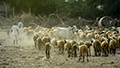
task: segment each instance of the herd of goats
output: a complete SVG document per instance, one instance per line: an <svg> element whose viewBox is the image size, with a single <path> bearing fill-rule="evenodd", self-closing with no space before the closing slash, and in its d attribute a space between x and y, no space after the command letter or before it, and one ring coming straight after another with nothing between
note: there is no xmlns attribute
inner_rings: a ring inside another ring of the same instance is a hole
<svg viewBox="0 0 120 68"><path fill-rule="evenodd" d="M78 29L74 24L71 28L71 26L67 27L52 27L51 29L42 27L41 26L37 26L36 29L34 29L30 26L28 27L24 27L23 29L24 35L26 35L28 39L33 39L35 47L36 48L38 48L40 50L45 50L46 58L50 59L50 54L51 48L57 48L59 49L59 53L62 54L64 53L64 50L67 50L68 57L77 57L77 51L79 51L79 57L78 61L80 61L82 55L83 57L83 61L81 62L84 62L84 57L87 56L87 61L89 61L88 58L88 56L91 56L91 45L94 49L94 55L97 56L108 56L108 54L114 54L115 56L116 52L116 48L120 48L120 34L116 31L111 31L104 28L90 28L87 26L86 25L85 29Z"/></svg>
<svg viewBox="0 0 120 68"><path fill-rule="evenodd" d="M69 28L61 27L54 27L50 29L44 28L39 26L34 30L33 31L31 26L29 27L24 27L23 30L25 34L26 32L27 37L32 39L32 37L34 42L35 48L37 45L39 50L41 50L44 46L46 55L47 58L50 58L50 54L51 44L54 48L58 48L60 53L64 53L65 48L66 49L68 54L68 57L72 56L77 57L77 51L79 48L79 54L80 52L79 59L78 61L80 61L81 56L83 56L83 63L84 61L84 55L85 53L87 57L87 61L89 61L88 59L88 55L91 55L91 52L90 47L93 46L94 50L94 55L97 56L97 55L100 56L101 54L105 56L108 56L108 53L113 54L115 55L117 46L119 49L120 45L120 37L118 32L114 31L110 31L103 28L93 29L91 29L87 27L86 28L82 30L83 29L76 29L78 28L74 25L73 27L67 27Z"/></svg>

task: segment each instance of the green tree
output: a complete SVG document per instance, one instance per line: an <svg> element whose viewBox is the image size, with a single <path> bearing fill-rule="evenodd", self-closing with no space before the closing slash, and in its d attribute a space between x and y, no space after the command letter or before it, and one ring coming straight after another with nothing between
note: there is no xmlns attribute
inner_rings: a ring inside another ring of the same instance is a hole
<svg viewBox="0 0 120 68"><path fill-rule="evenodd" d="M71 13L70 16L72 18L76 18L80 16L83 18L90 19L95 19L96 17L107 16L105 15L114 17L119 16L120 12L120 0L104 0L106 1L100 0L76 0L78 1L74 0L68 0L66 3L65 0L0 0L0 2L3 2L1 3L5 2L7 4L12 8L14 7L15 9L15 13L19 13L18 14L23 12L23 11L28 13L30 8L31 8L31 13L36 15L39 14L49 15L51 13L55 12L57 10L62 13L64 12L66 14ZM97 6L100 5L102 6L102 9L98 9Z"/></svg>
<svg viewBox="0 0 120 68"><path fill-rule="evenodd" d="M103 2L103 7L104 15L112 16L113 17L117 17L120 13L120 0L105 0L104 4Z"/></svg>

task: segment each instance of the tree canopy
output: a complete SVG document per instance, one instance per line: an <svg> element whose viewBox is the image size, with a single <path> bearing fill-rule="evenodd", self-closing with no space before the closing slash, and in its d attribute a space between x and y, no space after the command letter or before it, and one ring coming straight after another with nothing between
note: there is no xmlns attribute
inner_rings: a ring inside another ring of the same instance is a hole
<svg viewBox="0 0 120 68"><path fill-rule="evenodd" d="M78 18L79 16L83 18L90 19L95 19L97 17L105 16L118 17L120 14L120 0L103 0L105 1L101 0L66 0L68 1L62 0L0 0L0 3L3 3L4 2L9 5L10 8L14 7L15 9L15 13L17 13L18 14L24 12L22 11L27 12L29 12L29 8L31 8L31 13L37 15L37 14L41 14L48 15L56 11L57 10L62 13L64 12L66 14L70 13L70 17L73 18ZM97 8L98 4L100 8Z"/></svg>

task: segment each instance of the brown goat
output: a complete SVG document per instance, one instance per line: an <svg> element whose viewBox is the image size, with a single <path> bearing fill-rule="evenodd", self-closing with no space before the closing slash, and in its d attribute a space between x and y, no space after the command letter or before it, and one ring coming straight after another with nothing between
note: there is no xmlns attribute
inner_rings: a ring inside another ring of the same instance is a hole
<svg viewBox="0 0 120 68"><path fill-rule="evenodd" d="M50 56L50 52L51 46L49 42L45 43L45 50L46 58L48 58L49 60Z"/></svg>
<svg viewBox="0 0 120 68"><path fill-rule="evenodd" d="M87 41L83 44L87 45L88 49L89 49L90 55L91 57L91 53L90 50L91 52L90 45L91 43L88 41Z"/></svg>
<svg viewBox="0 0 120 68"><path fill-rule="evenodd" d="M79 46L79 53L80 53L78 61L80 61L81 57L82 54L83 58L83 61L81 62L84 62L84 57L85 59L84 54L84 53L87 54L87 61L89 61L88 58L88 49L86 45L83 45Z"/></svg>
<svg viewBox="0 0 120 68"><path fill-rule="evenodd" d="M81 41L77 44L80 46L84 44L84 41Z"/></svg>
<svg viewBox="0 0 120 68"><path fill-rule="evenodd" d="M77 57L77 48L78 48L77 44L73 44L72 47L72 57L74 54L74 57Z"/></svg>
<svg viewBox="0 0 120 68"><path fill-rule="evenodd" d="M77 44L78 43L74 40L71 40L71 45Z"/></svg>
<svg viewBox="0 0 120 68"><path fill-rule="evenodd" d="M36 48L37 41L37 38L40 36L37 34L36 33L33 37L33 40Z"/></svg>
<svg viewBox="0 0 120 68"><path fill-rule="evenodd" d="M63 40L59 40L57 43L59 49L59 53L62 49L62 52L60 53L64 53L64 47L65 41Z"/></svg>
<svg viewBox="0 0 120 68"><path fill-rule="evenodd" d="M37 39L38 49L41 50L41 43L42 45L41 37L38 37Z"/></svg>
<svg viewBox="0 0 120 68"><path fill-rule="evenodd" d="M112 52L115 56L117 44L117 41L113 39L112 41L111 39L109 43L110 55Z"/></svg>
<svg viewBox="0 0 120 68"><path fill-rule="evenodd" d="M95 55L96 57L97 55L98 52L99 56L101 55L101 42L98 40L94 40L92 44L94 49Z"/></svg>
<svg viewBox="0 0 120 68"><path fill-rule="evenodd" d="M119 50L120 48L120 36L119 35L117 39Z"/></svg>
<svg viewBox="0 0 120 68"><path fill-rule="evenodd" d="M41 39L42 43L42 47L44 47L45 43L50 42L50 38L45 36L46 37L44 37Z"/></svg>
<svg viewBox="0 0 120 68"><path fill-rule="evenodd" d="M66 46L67 51L68 55L68 57L72 56L72 58L74 54L74 57L77 57L77 55L76 51L78 47L77 46L77 42L74 40L70 40L72 41L68 41L65 46Z"/></svg>
<svg viewBox="0 0 120 68"><path fill-rule="evenodd" d="M50 38L48 37L44 37L43 36L42 41L44 44L48 42L50 42Z"/></svg>
<svg viewBox="0 0 120 68"><path fill-rule="evenodd" d="M102 52L106 53L105 54L105 56L108 56L109 50L108 52L109 48L109 45L107 40L106 40L102 42L101 45ZM103 57L103 54L102 55Z"/></svg>
<svg viewBox="0 0 120 68"><path fill-rule="evenodd" d="M68 41L65 46L66 46L67 51L68 55L69 58L71 54L72 57L71 51L72 47L72 46L70 42L71 41Z"/></svg>

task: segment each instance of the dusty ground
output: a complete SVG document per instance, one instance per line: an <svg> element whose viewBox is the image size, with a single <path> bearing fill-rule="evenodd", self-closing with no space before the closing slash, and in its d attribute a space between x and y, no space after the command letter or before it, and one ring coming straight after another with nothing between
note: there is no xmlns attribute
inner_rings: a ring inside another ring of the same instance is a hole
<svg viewBox="0 0 120 68"><path fill-rule="evenodd" d="M92 56L90 56L89 57L89 61L88 63L85 57L85 62L82 63L82 58L80 62L77 62L78 58L78 57L76 58L72 57L68 58L67 56L67 54L66 50L64 55L58 54L58 49L56 49L52 48L51 51L51 57L50 59L46 59L45 54L45 52L43 51L41 51L34 47L34 44L32 40L30 41L22 40L21 42L20 39L18 44L13 44L12 41L13 43L12 39L12 35L11 34L9 38L4 30L0 30L0 42L2 42L2 45L0 45L0 68L120 68L120 50L117 50L117 54L114 56L115 55L110 55L107 57L94 57L93 54L94 56L93 48L91 52L92 52Z"/></svg>

